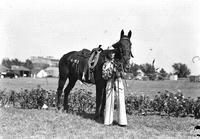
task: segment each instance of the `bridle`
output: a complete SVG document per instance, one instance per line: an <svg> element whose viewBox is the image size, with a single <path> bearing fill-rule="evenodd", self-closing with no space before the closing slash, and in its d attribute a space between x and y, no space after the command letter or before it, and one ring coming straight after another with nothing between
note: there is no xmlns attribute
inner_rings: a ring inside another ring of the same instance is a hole
<svg viewBox="0 0 200 139"><path fill-rule="evenodd" d="M120 56L123 61L126 62L126 61L125 57L124 57L126 53L124 52L129 52L130 54L129 56L133 57L132 53L131 53L131 46L130 47L130 48L123 48L122 49L121 44L122 46L121 41L126 40L128 40L130 44L131 44L130 40L131 39L127 37L122 37L116 44L120 46L117 46L119 47L115 49L119 49ZM115 44L114 44L114 45L115 45Z"/></svg>
<svg viewBox="0 0 200 139"><path fill-rule="evenodd" d="M127 52L131 54L128 56L132 56L131 50L131 45L130 46L130 47L124 47L123 49L123 47L122 41L125 40L129 40L127 41L131 44L130 39L130 38L127 37L127 36L123 36L125 37L120 38L120 40L116 43L111 46L115 49L115 53L116 55L115 60L117 64L116 64L118 68L118 69L122 69L120 71L124 72L125 65L124 67L125 64L126 66L127 59L125 57L126 53L127 55L126 51Z"/></svg>

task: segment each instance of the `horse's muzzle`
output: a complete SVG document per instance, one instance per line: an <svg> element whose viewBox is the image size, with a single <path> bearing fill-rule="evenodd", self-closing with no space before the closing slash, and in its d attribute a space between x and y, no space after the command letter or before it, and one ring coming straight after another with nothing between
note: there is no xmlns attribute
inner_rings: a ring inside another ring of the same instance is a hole
<svg viewBox="0 0 200 139"><path fill-rule="evenodd" d="M124 67L124 72L128 72L131 67L130 60L130 59L126 61Z"/></svg>

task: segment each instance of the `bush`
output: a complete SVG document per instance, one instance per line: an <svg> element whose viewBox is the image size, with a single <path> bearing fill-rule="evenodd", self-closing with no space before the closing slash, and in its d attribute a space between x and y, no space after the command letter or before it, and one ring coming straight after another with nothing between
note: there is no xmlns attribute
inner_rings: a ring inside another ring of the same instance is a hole
<svg viewBox="0 0 200 139"><path fill-rule="evenodd" d="M165 114L169 116L182 117L189 116L193 116L196 118L200 118L200 97L193 99L189 97L185 98L181 92L177 92L173 93L166 90L163 92L159 92L151 99L147 96L143 95L139 96L131 95L132 94L127 95L125 99L126 107L126 112L130 115L137 113L144 115L153 114ZM56 102L55 100L56 96L56 92L52 90L48 91L41 88L37 89L27 90L22 90L19 92L12 91L8 92L4 91L0 91L0 106L5 106L13 105L13 107L25 109L41 109L45 103L48 107L55 107ZM95 98L92 93L84 89L77 89L73 92L69 94L69 112L74 113L95 113ZM63 103L63 95L61 99Z"/></svg>

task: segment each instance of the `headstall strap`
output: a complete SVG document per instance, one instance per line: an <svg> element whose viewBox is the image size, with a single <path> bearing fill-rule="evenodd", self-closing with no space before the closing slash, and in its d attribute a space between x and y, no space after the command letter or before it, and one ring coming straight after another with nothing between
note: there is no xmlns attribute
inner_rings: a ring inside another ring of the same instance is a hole
<svg viewBox="0 0 200 139"><path fill-rule="evenodd" d="M129 40L131 39L127 37L123 37L119 40Z"/></svg>

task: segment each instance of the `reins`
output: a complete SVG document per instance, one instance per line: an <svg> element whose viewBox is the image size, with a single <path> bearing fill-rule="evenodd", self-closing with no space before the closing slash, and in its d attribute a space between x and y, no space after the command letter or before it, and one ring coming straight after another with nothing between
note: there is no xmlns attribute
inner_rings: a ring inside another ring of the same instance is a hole
<svg viewBox="0 0 200 139"><path fill-rule="evenodd" d="M123 76L125 73L123 66L123 64L121 62L120 64L122 75ZM129 92L128 87L126 80L127 79L124 79L125 83L125 86L128 92ZM115 66L117 65L116 63ZM122 79L123 79L124 78L122 78Z"/></svg>
<svg viewBox="0 0 200 139"><path fill-rule="evenodd" d="M120 57L122 58L124 62L126 61L123 55L124 55L124 53L121 47L118 48L120 53ZM125 74L124 67L123 63L119 62L119 64L121 68L122 75L124 75ZM127 79L124 79L125 83L125 86L128 92L129 92L128 87L126 80ZM119 40L124 40L122 39L126 40L129 40L129 38L125 37L124 37ZM121 43L119 42L121 41L117 42L117 44ZM116 63L116 65L117 65L117 64ZM118 68L119 68L119 67L118 66Z"/></svg>

